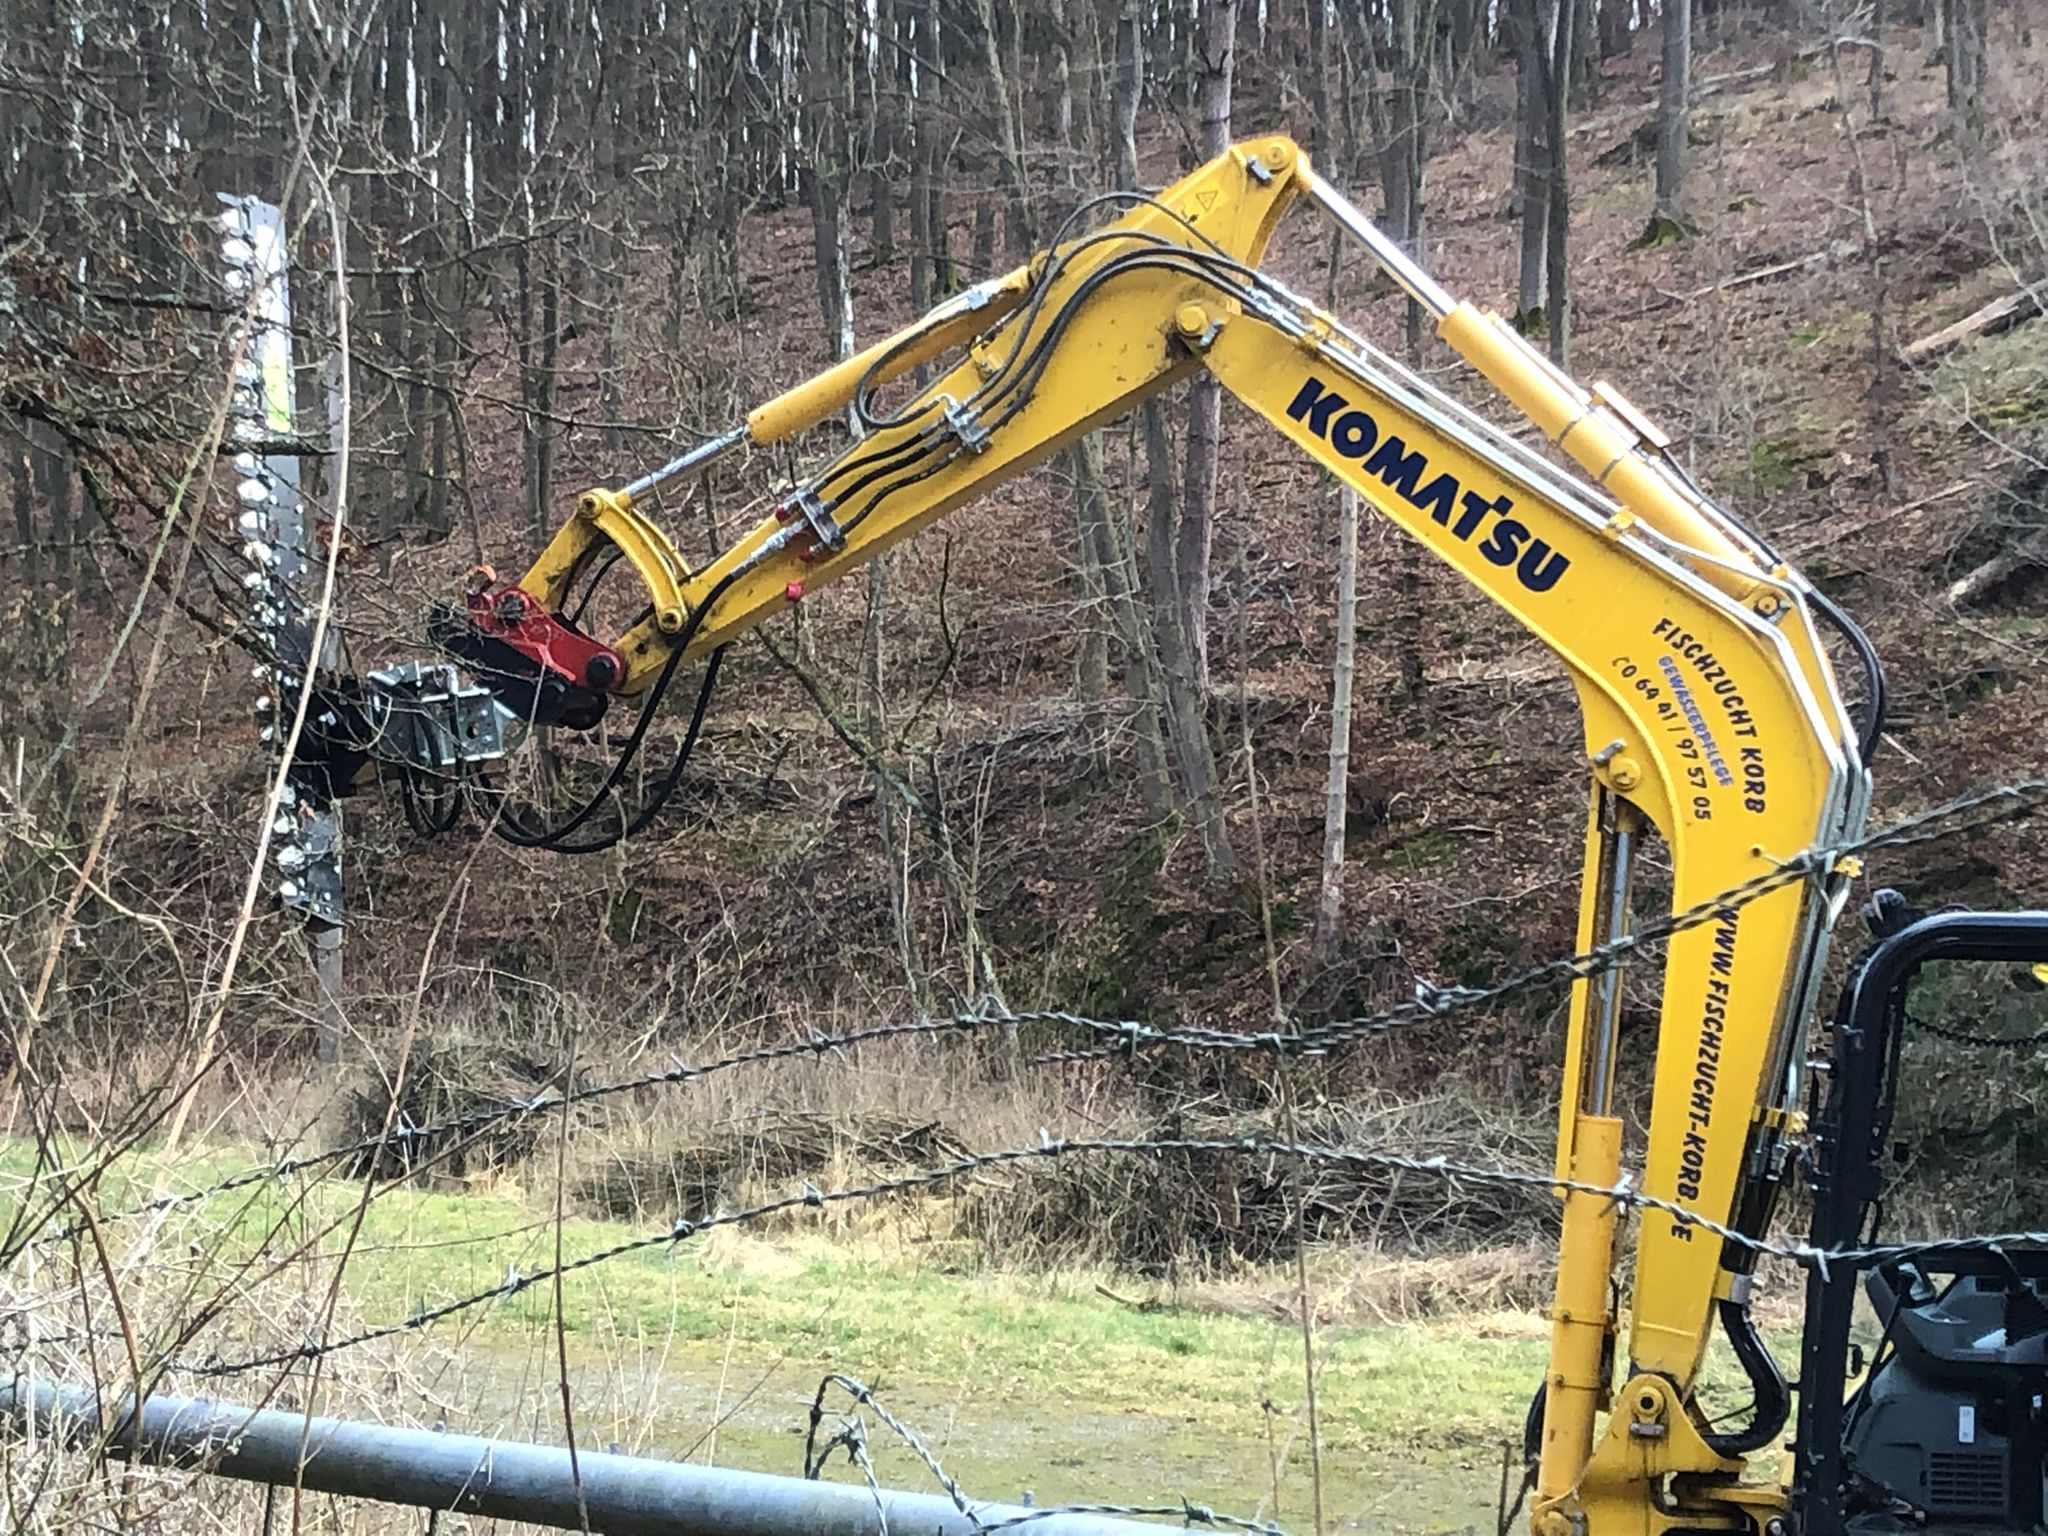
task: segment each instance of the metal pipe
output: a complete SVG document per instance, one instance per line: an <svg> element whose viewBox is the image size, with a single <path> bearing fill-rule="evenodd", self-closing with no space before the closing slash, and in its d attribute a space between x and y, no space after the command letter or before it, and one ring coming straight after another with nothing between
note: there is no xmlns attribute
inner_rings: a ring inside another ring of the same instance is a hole
<svg viewBox="0 0 2048 1536"><path fill-rule="evenodd" d="M622 494L629 500L644 494L674 476L703 466L743 442L748 436L746 426L740 425L704 442L626 486Z"/></svg>
<svg viewBox="0 0 2048 1536"><path fill-rule="evenodd" d="M1586 1056L1584 1104L1588 1113L1603 1117L1611 1113L1622 990L1623 964L1618 960L1602 972L1595 1006L1592 1039ZM1614 819L1606 837L1602 909L1595 947L1605 946L1624 936L1631 927L1630 889L1635 840L1635 813L1632 807L1609 797Z"/></svg>
<svg viewBox="0 0 2048 1536"><path fill-rule="evenodd" d="M1304 172L1304 192L1346 231L1366 246L1374 259L1409 296L1440 321L1456 307L1455 299L1347 198L1312 171Z"/></svg>
<svg viewBox="0 0 2048 1536"><path fill-rule="evenodd" d="M126 1400L108 1412L90 1388L17 1378L0 1386L0 1416L20 1423L29 1417L77 1445L103 1443L109 1455L276 1486L567 1529L584 1528L569 1453L564 1449L162 1396L146 1399L137 1425ZM621 1536L882 1536L884 1510L891 1536L973 1536L979 1527L1024 1518L1026 1536L1158 1536L1163 1526L1090 1514L1058 1514L1005 1505L974 1505L972 1518L943 1496L883 1490L583 1450L577 1462L590 1530Z"/></svg>

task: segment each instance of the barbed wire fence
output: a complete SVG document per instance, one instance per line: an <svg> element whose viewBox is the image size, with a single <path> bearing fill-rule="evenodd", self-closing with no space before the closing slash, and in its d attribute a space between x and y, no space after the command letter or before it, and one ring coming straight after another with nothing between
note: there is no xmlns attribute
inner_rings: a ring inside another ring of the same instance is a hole
<svg viewBox="0 0 2048 1536"><path fill-rule="evenodd" d="M1796 856L1759 876L1671 914L1648 920L1608 943L1530 966L1484 988L1449 988L1372 1013L1284 1031L1247 1032L1102 1019L1066 1010L983 1011L914 1019L766 1044L697 1064L688 1063L592 1085L549 1091L420 1126L403 1117L389 1132L358 1138L322 1151L244 1168L200 1188L163 1194L89 1218L102 1229L219 1198L251 1187L389 1156L400 1171L385 1182L400 1184L508 1125L654 1089L680 1087L730 1072L901 1039L976 1035L1037 1025L1097 1037L1099 1044L1082 1050L1048 1049L1028 1058L1037 1066L1176 1048L1308 1057L1328 1055L1367 1039L1477 1011L1549 982L1594 978L1677 934L1698 927L1788 885L1820 875L1849 857L1970 832L2028 815L2048 804L2048 776L2018 780L1956 798L1850 841ZM87 1218L49 1227L59 1209L75 1201L95 1170L45 1175L53 1185L46 1216L16 1222L17 1233L0 1245L0 1266L12 1261L26 1245L70 1242L85 1230Z"/></svg>
<svg viewBox="0 0 2048 1536"><path fill-rule="evenodd" d="M101 1211L92 1201L104 1163L37 1172L20 1195L11 1231L0 1243L0 1273L62 1244L103 1243L111 1230L267 1187L311 1183L345 1169L361 1169L365 1202L398 1187L507 1126L654 1089L677 1089L741 1069L846 1051L882 1041L1038 1029L1053 1037L1029 1059L1046 1065L1171 1051L1246 1053L1285 1061L1334 1055L1373 1038L1487 1008L1543 984L1596 977L1675 936L1866 853L1971 833L2048 806L2048 776L1977 790L1852 840L1806 852L1713 897L1644 924L1610 943L1529 966L1485 987L1450 989L1366 1015L1256 1032L1100 1018L1063 1010L981 1011L907 1020L765 1044L721 1057L583 1086L572 1085L419 1126L403 1120L389 1132L234 1172L204 1185ZM1086 1159L1238 1158L1297 1168L1336 1167L1439 1181L1453 1198L1479 1188L1508 1189L1555 1201L1573 1193L1607 1199L1624 1212L1654 1211L1762 1257L1812 1269L2048 1245L2048 1230L1958 1234L1905 1242L1829 1247L1741 1232L1625 1181L1613 1186L1573 1183L1549 1167L1520 1167L1264 1134L1056 1137L1043 1130L1033 1143L970 1152L885 1176L823 1188L809 1182L743 1206L712 1209L528 1271L510 1269L500 1282L349 1331L227 1355L216 1349L194 1355L190 1336L146 1362L147 1372L223 1382L298 1370L506 1302L633 1255L674 1248L712 1232L946 1188L986 1172ZM841 1452L881 1502L866 1414L905 1446L965 1515L975 1506L921 1438L856 1377L825 1376L811 1405L803 1471L814 1478ZM1274 1526L1182 1502L1068 1505L1044 1511L1151 1517L1266 1536L1280 1536ZM17 1357L30 1344L122 1341L132 1353L137 1342L124 1323L3 1341ZM836 1391L853 1405L837 1426L827 1430L825 1400ZM1026 1523L1011 1517L984 1531Z"/></svg>

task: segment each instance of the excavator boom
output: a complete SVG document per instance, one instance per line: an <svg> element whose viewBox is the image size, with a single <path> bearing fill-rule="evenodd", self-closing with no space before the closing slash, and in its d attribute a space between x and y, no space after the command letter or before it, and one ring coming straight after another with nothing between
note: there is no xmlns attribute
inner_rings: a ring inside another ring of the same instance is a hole
<svg viewBox="0 0 2048 1536"><path fill-rule="evenodd" d="M1815 623L1832 612L1805 582L1683 475L1657 432L1611 388L1581 389L1497 317L1451 298L1315 173L1297 146L1278 138L1243 143L1157 195L1121 194L1089 204L1030 265L961 294L914 325L759 407L728 431L623 490L593 490L518 582L479 581L467 609L477 642L507 650L575 697L642 694L688 657L705 656L1199 369L1487 596L1554 654L1576 689L1590 792L1579 935L1582 948L1624 939L1631 924L1630 862L1652 828L1670 849L1672 909L1689 908L1859 831L1868 795L1863 753ZM1652 1109L1639 1171L1629 1171L1615 1086L1622 1022L1618 971L1573 986L1555 1171L1578 1190L1638 1187L1661 1204L1639 1222L1625 1338L1615 1304L1618 1202L1591 1192L1566 1195L1534 1510L1539 1533L1763 1528L1783 1496L1740 1475L1783 1420L1746 1315L1747 1253L1710 1229L1761 1230L1796 1120L1800 1046L1846 871L1775 889L1670 938L1663 961ZM1494 427L1268 274L1260 265L1283 213L1303 200L1323 209L1431 315L1442 338L1576 463L1584 478ZM758 524L694 567L643 509L651 490L730 451L785 442L846 411L861 431ZM1718 1315L1759 1384L1758 1421L1741 1432L1711 1432L1693 1399L1710 1328ZM581 635L563 616L573 591L616 551L646 587L645 617L609 642ZM898 407L880 409L875 391L921 367L940 371Z"/></svg>

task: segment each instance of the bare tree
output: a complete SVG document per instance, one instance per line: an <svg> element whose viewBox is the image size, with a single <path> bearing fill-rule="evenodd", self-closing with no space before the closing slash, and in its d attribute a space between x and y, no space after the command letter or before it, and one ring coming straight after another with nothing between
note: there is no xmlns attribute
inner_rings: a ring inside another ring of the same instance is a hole
<svg viewBox="0 0 2048 1536"><path fill-rule="evenodd" d="M1322 861L1312 945L1316 959L1328 966L1336 958L1342 938L1343 876L1348 802L1351 719L1357 625L1357 575L1360 505L1357 493L1347 486L1340 490L1336 596L1336 632L1331 671L1330 739L1325 787Z"/></svg>
<svg viewBox="0 0 2048 1536"><path fill-rule="evenodd" d="M1568 172L1569 137L1567 127L1574 63L1579 51L1576 42L1577 20L1583 0L1548 0L1549 45L1544 94L1547 111L1545 263L1547 278L1547 312L1550 356L1561 367L1568 367L1571 329L1569 267L1570 190Z"/></svg>
<svg viewBox="0 0 2048 1536"><path fill-rule="evenodd" d="M986 78L986 101L998 163L999 175L1007 206L1005 242L1010 254L1020 256L1036 245L1036 229L1022 147L1022 139L1008 71L1003 61L1002 34L995 0L974 0L982 52L980 61Z"/></svg>
<svg viewBox="0 0 2048 1536"><path fill-rule="evenodd" d="M1421 257L1424 237L1424 177L1428 147L1426 106L1431 88L1437 29L1438 0L1388 0L1383 65L1375 72L1386 79L1385 89L1372 92L1370 100L1378 149L1387 231L1413 255ZM1411 301L1406 312L1410 356L1419 356L1423 321L1421 307ZM1374 29L1368 21L1367 38L1372 39Z"/></svg>
<svg viewBox="0 0 2048 1536"><path fill-rule="evenodd" d="M1988 0L1938 0L1938 19L1943 38L1943 51L1948 108L1968 127L1980 118L1988 21Z"/></svg>
<svg viewBox="0 0 2048 1536"><path fill-rule="evenodd" d="M1689 154L1691 42L1692 0L1662 0L1662 74L1656 124L1657 137L1655 203L1644 242L1654 244L1675 238L1685 230L1685 178Z"/></svg>
<svg viewBox="0 0 2048 1536"><path fill-rule="evenodd" d="M1209 687L1208 630L1210 571L1215 517L1217 471L1221 440L1221 385L1206 371L1198 373L1190 385L1184 485L1176 547L1176 576L1194 688L1203 695ZM1196 56L1200 151L1205 159L1222 154L1229 145L1237 21L1237 0L1202 0Z"/></svg>
<svg viewBox="0 0 2048 1536"><path fill-rule="evenodd" d="M1517 119L1512 198L1520 223L1516 324L1526 332L1542 328L1545 322L1547 299L1547 240L1550 191L1548 133L1547 75L1539 16L1539 0L1507 0L1507 23L1517 67Z"/></svg>

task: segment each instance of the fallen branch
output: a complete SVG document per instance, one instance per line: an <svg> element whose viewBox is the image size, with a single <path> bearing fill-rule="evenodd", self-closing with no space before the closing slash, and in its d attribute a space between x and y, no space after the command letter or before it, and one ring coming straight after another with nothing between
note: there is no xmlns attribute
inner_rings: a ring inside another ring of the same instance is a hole
<svg viewBox="0 0 2048 1536"><path fill-rule="evenodd" d="M2028 566L2048 563L2048 538L2036 533L2014 549L2003 552L1984 562L1951 585L1945 594L1947 601L1954 607L1967 606Z"/></svg>
<svg viewBox="0 0 2048 1536"><path fill-rule="evenodd" d="M1951 483L1939 490L1894 508L1887 508L1856 522L1833 527L1817 539L1799 545L1795 551L1797 558L1803 561L1820 551L1879 527L1893 522L1927 507L1960 495L1978 486L1980 482L1972 477Z"/></svg>
<svg viewBox="0 0 2048 1536"><path fill-rule="evenodd" d="M1729 291L1819 264L1827 259L1826 253L1814 253L1743 272L1687 292L1677 292L1660 288L1655 290L1665 303L1646 306L1645 313L1674 304L1685 304L1716 293Z"/></svg>
<svg viewBox="0 0 2048 1536"><path fill-rule="evenodd" d="M1902 359L1910 364L1922 363L1942 355L1969 340L2003 331L2019 324L2041 312L2030 290L2023 289L1994 300L1961 319L1905 345L1901 350Z"/></svg>

